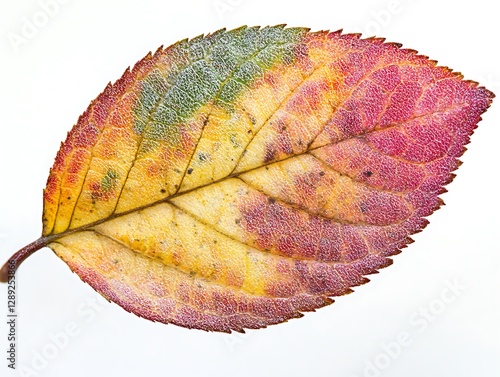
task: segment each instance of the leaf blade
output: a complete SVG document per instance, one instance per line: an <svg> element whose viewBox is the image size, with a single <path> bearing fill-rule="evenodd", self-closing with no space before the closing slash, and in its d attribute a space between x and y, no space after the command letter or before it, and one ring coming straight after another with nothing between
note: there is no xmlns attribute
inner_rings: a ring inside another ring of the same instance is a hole
<svg viewBox="0 0 500 377"><path fill-rule="evenodd" d="M368 280L364 277L393 262L388 257L398 253L427 223L426 217L441 205L440 197L479 119L490 103L493 94L410 50L374 38L362 40L359 36L276 27L267 29L243 28L181 42L146 57L94 101L64 142L49 177L44 202L44 236L59 236L49 247L101 294L138 315L162 322L215 331L237 331L278 323L331 303L331 297L351 292L351 288ZM226 45L235 48L234 59L225 59ZM221 306L220 297L230 301L232 310Z"/></svg>

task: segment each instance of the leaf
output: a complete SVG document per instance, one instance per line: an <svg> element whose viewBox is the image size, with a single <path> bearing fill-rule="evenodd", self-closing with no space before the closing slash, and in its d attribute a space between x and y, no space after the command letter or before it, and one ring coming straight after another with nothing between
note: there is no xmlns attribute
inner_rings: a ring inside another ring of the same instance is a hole
<svg viewBox="0 0 500 377"><path fill-rule="evenodd" d="M443 203L439 197L452 178L469 138L494 94L418 53L378 38L360 39L359 35L276 26L261 29L243 27L182 41L148 55L94 100L68 135L57 156L44 192L43 236L10 259L17 266L26 257L43 246L49 246L69 267L103 296L135 314L150 320L207 330L229 332L279 323L332 303L332 297L350 293L353 287L369 281L365 276L393 263L390 258L411 242L410 236L426 227L426 218ZM4 282L9 272L6 263L1 273Z"/></svg>

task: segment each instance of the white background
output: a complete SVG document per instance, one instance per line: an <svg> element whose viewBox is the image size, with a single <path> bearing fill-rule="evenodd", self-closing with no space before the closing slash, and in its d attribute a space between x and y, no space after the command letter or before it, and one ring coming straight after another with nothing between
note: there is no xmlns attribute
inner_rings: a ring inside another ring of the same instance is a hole
<svg viewBox="0 0 500 377"><path fill-rule="evenodd" d="M251 376L470 376L500 376L500 340L499 217L498 190L500 171L498 152L500 107L500 97L484 116L462 160L464 164L443 198L447 204L430 217L431 224L414 238L416 242L394 258L394 265L371 277L372 282L356 289L354 294L338 298L333 305L287 323L241 335L210 333L149 322L106 302L75 275L48 248L39 251L23 264L18 273L18 334L17 367L34 376ZM61 141L93 98L149 51L187 37L242 25L274 25L307 26L314 30L328 29L382 36L425 54L500 94L499 13L491 1L382 0L346 1L260 1L240 0L126 1L68 0L44 20L38 0L0 0L0 260L1 264L16 250L37 238L41 232L42 189ZM0 335L0 376L15 376L20 372L7 369L7 327L1 318ZM21 35L25 19L38 22L37 32L16 48L9 40L13 34ZM0 314L6 319L5 285L1 285ZM430 308L433 320L423 320L419 313L420 308ZM411 344L393 345L405 333ZM460 285L455 295L446 290L451 283ZM439 297L444 291L453 301L444 304ZM59 334L73 326L69 341ZM50 335L59 335L59 347Z"/></svg>

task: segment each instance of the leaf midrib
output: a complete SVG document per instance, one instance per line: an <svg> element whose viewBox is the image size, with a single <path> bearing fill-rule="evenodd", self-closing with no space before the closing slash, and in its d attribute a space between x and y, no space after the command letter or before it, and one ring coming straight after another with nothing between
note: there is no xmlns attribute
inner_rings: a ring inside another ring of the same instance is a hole
<svg viewBox="0 0 500 377"><path fill-rule="evenodd" d="M268 163L262 163L261 165L223 177L217 180L200 185L184 191L175 193L172 195L157 201L150 203L119 213L114 213L109 216L91 223L75 228L66 230L60 233L52 233L42 237L46 240L46 244L71 234L77 233L81 231L89 230L96 226L112 220L156 206L160 204L167 203L171 204L171 200L181 196L206 187L217 184L232 178L239 178L239 176L273 164L282 162L312 151L323 148L328 145L337 144L351 140L355 138L360 139L372 133L398 127L405 123L413 121L413 120L448 112L451 110L467 105L467 103L461 103L450 106L439 112L431 112L416 116L401 122L393 124L382 129L374 129L364 133L333 143L326 143L317 147L311 148L300 154L293 154L277 161L272 161ZM371 188L366 182L358 182L367 186Z"/></svg>

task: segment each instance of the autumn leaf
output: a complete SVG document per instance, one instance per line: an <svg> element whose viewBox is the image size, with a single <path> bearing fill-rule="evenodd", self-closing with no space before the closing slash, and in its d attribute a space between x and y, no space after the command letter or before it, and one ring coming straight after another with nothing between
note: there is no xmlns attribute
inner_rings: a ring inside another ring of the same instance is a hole
<svg viewBox="0 0 500 377"><path fill-rule="evenodd" d="M367 276L392 263L390 258L411 242L410 236L426 227L426 218L443 203L439 197L453 178L469 138L494 95L477 84L400 45L377 38L361 39L359 35L276 26L262 29L243 27L182 41L148 55L100 94L90 105L67 136L52 167L44 193L43 236L14 255L10 263L16 267L34 251L47 245L76 273L103 296L141 317L191 328L229 332L279 323L332 303L332 297L350 293L352 288L368 281ZM2 281L8 280L8 263L1 271Z"/></svg>

